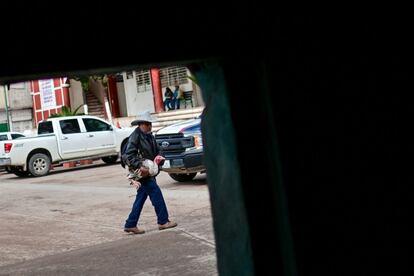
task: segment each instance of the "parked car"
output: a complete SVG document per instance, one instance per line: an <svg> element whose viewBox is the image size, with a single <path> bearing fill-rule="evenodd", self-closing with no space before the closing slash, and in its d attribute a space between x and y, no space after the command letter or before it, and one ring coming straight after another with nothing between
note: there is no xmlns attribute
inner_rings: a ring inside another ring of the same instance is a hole
<svg viewBox="0 0 414 276"><path fill-rule="evenodd" d="M0 132L0 141L12 140L15 139L23 137L25 137L25 135L21 133L17 132Z"/></svg>
<svg viewBox="0 0 414 276"><path fill-rule="evenodd" d="M9 171L5 165L5 164L2 163L2 159L1 158L4 157L5 153L4 145L5 141L17 139L25 136L24 134L17 132L0 132L0 166L0 170L7 169L5 170Z"/></svg>
<svg viewBox="0 0 414 276"><path fill-rule="evenodd" d="M10 171L18 176L42 176L47 175L52 164L59 164L70 161L76 161L84 159L96 159L100 158L107 163L115 163L118 159L121 147L127 140L134 128L117 128L99 117L84 115L77 116L57 117L40 122L38 128L38 136L32 137L21 138L17 140L11 140L4 143L4 154L0 159L0 164L6 165Z"/></svg>
<svg viewBox="0 0 414 276"><path fill-rule="evenodd" d="M181 182L190 181L195 177L197 173L205 173L206 169L203 160L203 146L201 128L201 115L200 117L171 125L158 130L155 135L155 138L163 155L166 159L161 169L169 174L170 177L177 181Z"/></svg>

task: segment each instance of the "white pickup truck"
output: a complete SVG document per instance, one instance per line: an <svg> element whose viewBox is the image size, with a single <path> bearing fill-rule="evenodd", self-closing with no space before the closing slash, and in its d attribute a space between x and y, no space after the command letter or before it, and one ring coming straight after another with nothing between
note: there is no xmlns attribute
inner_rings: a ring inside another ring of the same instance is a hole
<svg viewBox="0 0 414 276"><path fill-rule="evenodd" d="M40 122L38 128L38 136L24 138L8 141L4 143L4 152L0 159L0 164L7 166L9 171L19 176L43 176L48 174L52 164L58 164L70 161L76 161L84 159L96 159L100 158L107 163L115 163L119 156L120 150L122 145L127 142L129 135L133 132L134 128L118 128L107 122L97 117L85 115L78 116L60 117L53 118Z"/></svg>

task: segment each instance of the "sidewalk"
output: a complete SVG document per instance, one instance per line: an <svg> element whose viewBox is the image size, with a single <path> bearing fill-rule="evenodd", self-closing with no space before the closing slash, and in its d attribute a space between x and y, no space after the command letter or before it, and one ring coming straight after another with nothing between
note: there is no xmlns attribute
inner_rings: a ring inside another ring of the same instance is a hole
<svg viewBox="0 0 414 276"><path fill-rule="evenodd" d="M148 199L141 212L140 227L146 230L146 234L138 235L127 234L123 230L124 222L131 209L136 192L125 179L126 172L118 165L106 165L101 161L94 164L69 169L57 168L43 178L19 178L12 174L0 173L0 193L3 197L1 202L0 221L8 222L0 224L0 275L217 275L216 252L206 175L197 176L193 181L185 183L174 182L164 171L158 175L157 181L163 193L172 220L179 222L176 228L159 231L153 207Z"/></svg>
<svg viewBox="0 0 414 276"><path fill-rule="evenodd" d="M0 275L204 275L217 275L215 248L213 244L193 236L177 228L161 231L155 231L139 235L125 234L125 237L119 240L54 255L31 260L21 263L1 267Z"/></svg>

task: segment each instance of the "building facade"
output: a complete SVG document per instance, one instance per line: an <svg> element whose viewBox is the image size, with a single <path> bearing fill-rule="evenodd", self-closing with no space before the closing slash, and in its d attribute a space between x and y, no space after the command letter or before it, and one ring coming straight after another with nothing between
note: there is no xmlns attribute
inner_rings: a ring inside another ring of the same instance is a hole
<svg viewBox="0 0 414 276"><path fill-rule="evenodd" d="M36 127L40 121L48 119L50 115L61 112L63 106L71 107L70 101L68 85L66 83L67 78L52 78L54 79L35 80L30 82L30 94L32 98L33 106L33 119L34 127Z"/></svg>
<svg viewBox="0 0 414 276"><path fill-rule="evenodd" d="M88 94L83 90L80 82L65 77L30 81L12 84L6 89L0 86L0 131L6 131L9 123L9 130L22 132L29 131L33 132L40 121L48 119L53 114L61 112L64 105L73 110L81 106L80 112L87 113L101 117L110 121L114 118L133 117L143 111L149 111L155 114L155 92L153 86L150 69L144 70L125 71L109 76L106 85L99 81L90 79ZM173 91L175 86L179 85L181 92L191 96L186 102L181 102L180 109L188 109L194 107L204 106L200 91L197 85L189 78L191 72L184 66L171 66L169 67L159 68L159 83L161 87L162 100L165 100L164 96L165 88L170 87ZM96 115L91 111L97 108Z"/></svg>
<svg viewBox="0 0 414 276"><path fill-rule="evenodd" d="M123 117L134 116L138 113L148 109L151 112L155 112L154 95L155 91L153 91L150 70L129 71L122 72L122 80L118 80L118 83L121 82L123 83L116 86L124 90L124 97L119 99L119 104L123 105L120 109ZM186 105L184 104L180 105L180 109L194 107L203 106L204 104L202 99L201 92L196 84L189 79L190 73L186 67L178 66L172 66L170 67L160 68L160 79L162 90L162 94L163 100L165 100L164 96L165 88L170 87L173 91L176 84L179 84L181 92L191 92L192 98L192 105Z"/></svg>
<svg viewBox="0 0 414 276"><path fill-rule="evenodd" d="M6 130L21 132L23 133L29 131L33 128L33 109L32 98L30 94L30 82L21 82L19 83L13 83L9 85L5 86L0 86L0 131L8 131Z"/></svg>

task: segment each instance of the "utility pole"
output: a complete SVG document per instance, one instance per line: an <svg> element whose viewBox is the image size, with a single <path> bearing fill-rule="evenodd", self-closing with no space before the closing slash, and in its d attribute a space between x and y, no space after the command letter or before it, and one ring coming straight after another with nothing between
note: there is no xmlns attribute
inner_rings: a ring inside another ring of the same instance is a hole
<svg viewBox="0 0 414 276"><path fill-rule="evenodd" d="M6 116L7 122L7 131L11 131L9 116L8 103L8 97L7 88L8 84L4 84L3 88L4 88L5 105Z"/></svg>

